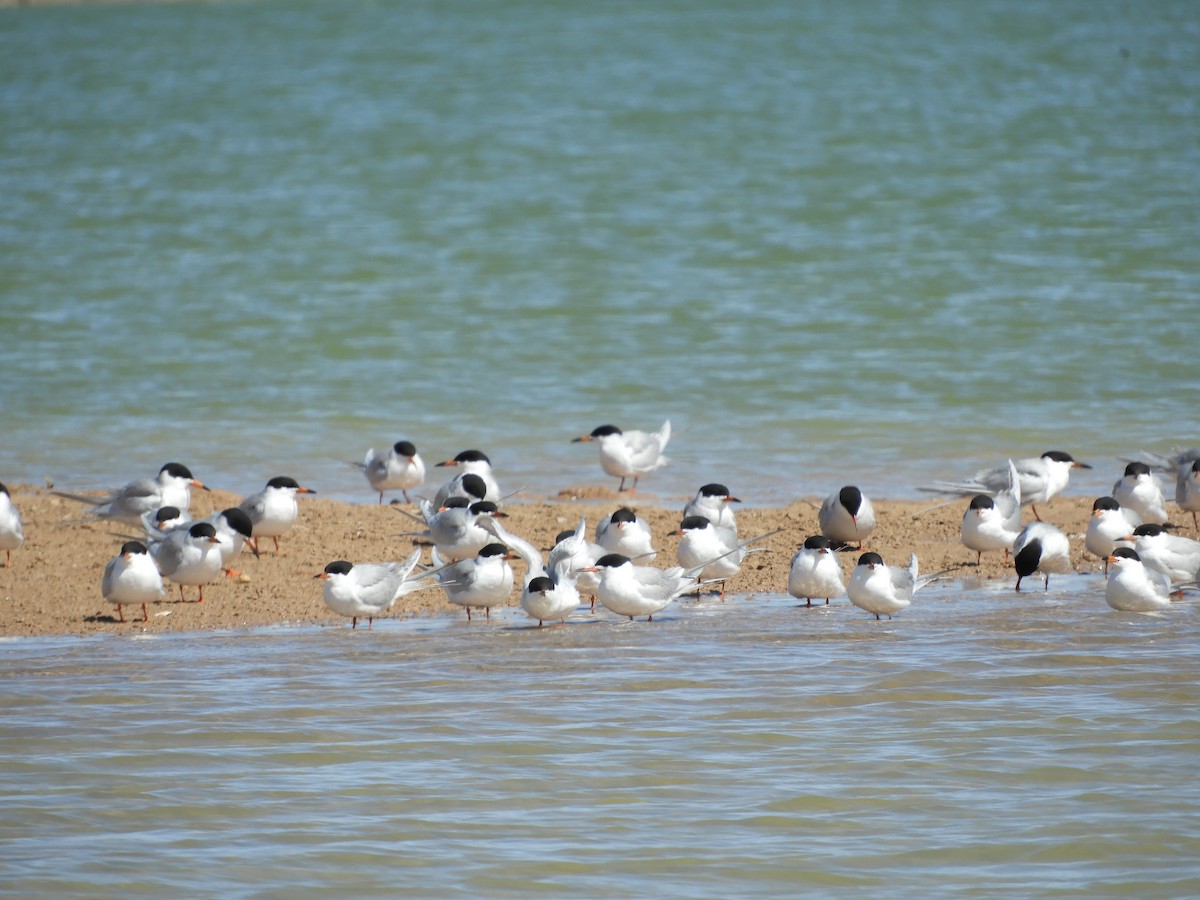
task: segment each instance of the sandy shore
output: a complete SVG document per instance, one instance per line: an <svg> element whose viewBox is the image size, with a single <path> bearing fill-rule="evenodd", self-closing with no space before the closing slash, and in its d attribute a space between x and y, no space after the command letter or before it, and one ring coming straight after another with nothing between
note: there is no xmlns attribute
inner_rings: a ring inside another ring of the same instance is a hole
<svg viewBox="0 0 1200 900"><path fill-rule="evenodd" d="M150 607L150 622L140 622L140 610L126 609L126 624L118 621L115 608L100 596L102 570L131 528L87 518L84 506L29 485L8 485L24 521L25 545L13 553L13 567L0 570L0 636L16 636L187 631L285 624L317 624L349 627L347 621L328 610L322 599L322 582L313 579L334 558L366 563L402 559L412 550L413 538L399 536L420 526L393 507L301 497L301 519L281 543L281 553L268 552L257 560L246 551L240 559L241 578L220 580L205 590L205 603L179 602L178 588L170 585L164 601ZM975 566L975 554L959 544L959 530L966 499L914 517L932 501L875 501L878 524L868 546L894 565L906 563L909 552L917 552L923 573L949 569L967 590L975 580L1016 578L999 553L985 555L981 568ZM673 565L678 538L665 536L678 525L685 498L619 494L605 488L581 487L550 497L506 505L506 527L546 550L556 534L585 516L590 524L621 505L629 505L650 523L661 551L657 565ZM778 508L737 508L740 533L745 536L780 530L762 543L768 552L753 555L727 588L741 603L765 593L785 593L791 556L806 536L817 532L816 497ZM1062 527L1071 538L1073 563L1079 572L1096 571L1101 564L1083 550L1082 541L1091 505L1090 498L1064 497L1038 507L1044 518ZM439 588L404 596L387 616L465 615L461 609L450 605ZM233 506L239 498L216 491L194 493L193 515ZM847 574L858 553L840 554ZM514 592L508 604L515 607L519 593ZM514 565L519 576L524 564Z"/></svg>

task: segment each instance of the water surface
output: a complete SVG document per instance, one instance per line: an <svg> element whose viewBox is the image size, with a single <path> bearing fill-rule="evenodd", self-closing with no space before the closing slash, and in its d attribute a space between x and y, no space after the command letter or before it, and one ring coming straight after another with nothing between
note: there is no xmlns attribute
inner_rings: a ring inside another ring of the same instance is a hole
<svg viewBox="0 0 1200 900"><path fill-rule="evenodd" d="M1190 2L1158 3L1151 9L1081 3L758 4L753 11L720 3L381 3L275 2L3 10L0 19L0 340L6 366L4 479L102 488L182 458L205 480L245 493L283 471L340 496L364 496L359 478L338 462L406 437L434 461L473 446L487 451L507 483L542 492L604 479L591 453L567 441L605 422L646 430L673 420L672 465L646 484L665 494L690 494L705 480L728 481L747 502L773 503L854 480L880 495L903 496L923 480L1057 447L1105 466L1086 494L1106 488L1131 450L1195 443L1194 320L1200 163L1200 22Z"/></svg>
<svg viewBox="0 0 1200 900"><path fill-rule="evenodd" d="M378 622L373 632L340 627L127 639L11 641L3 645L6 711L0 721L0 791L6 812L0 828L0 890L16 895L211 893L226 896L428 895L445 896L776 896L795 893L989 895L1188 896L1200 889L1200 795L1193 776L1200 743L1194 646L1197 610L1189 604L1155 617L1110 612L1096 577L1075 576L1046 593L1015 597L1008 585L930 588L899 618L881 623L841 601L813 612L780 595L678 604L653 623L624 623L602 614L539 632L516 610L470 626L460 617Z"/></svg>

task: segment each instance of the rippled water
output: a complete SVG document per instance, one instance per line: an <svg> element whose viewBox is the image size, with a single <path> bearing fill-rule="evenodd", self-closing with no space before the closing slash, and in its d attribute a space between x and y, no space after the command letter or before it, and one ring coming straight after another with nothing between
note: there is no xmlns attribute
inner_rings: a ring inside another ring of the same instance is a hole
<svg viewBox="0 0 1200 900"><path fill-rule="evenodd" d="M602 477L592 455L566 442L604 422L645 429L673 419L672 465L647 486L683 495L717 477L753 504L821 492L839 478L897 497L930 477L1058 447L1105 464L1111 483L1120 453L1195 441L1194 313L1200 264L1195 198L1200 192L1200 22L1190 0L1141 7L1082 2L828 3L463 3L265 2L0 11L0 346L5 362L3 480L108 487L183 458L204 480L246 493L282 470L336 495L363 496L361 480L336 462L405 437L439 460L470 446L485 448L508 483L548 491Z"/></svg>
<svg viewBox="0 0 1200 900"><path fill-rule="evenodd" d="M279 896L398 894L453 896L775 896L804 893L981 895L1194 896L1200 889L1200 792L1195 777L1199 740L1195 606L1178 606L1162 617L1112 613L1096 577L1075 576L1041 594L1014 596L1009 585L931 589L900 617L879 623L844 603L808 612L783 596L680 604L650 625L598 617L539 632L514 611L487 625L448 618L380 622L373 632L335 628L135 639L15 641L2 645L5 712L0 721L0 890L14 895L51 894Z"/></svg>

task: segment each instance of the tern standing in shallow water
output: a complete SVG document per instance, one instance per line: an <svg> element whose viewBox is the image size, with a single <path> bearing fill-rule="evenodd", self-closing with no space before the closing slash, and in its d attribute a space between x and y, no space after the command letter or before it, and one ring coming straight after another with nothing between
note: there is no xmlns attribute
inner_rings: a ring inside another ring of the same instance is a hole
<svg viewBox="0 0 1200 900"><path fill-rule="evenodd" d="M633 478L633 484L629 490L636 491L639 478L667 464L670 460L663 454L671 435L671 424L667 419L658 432L652 434L636 430L624 431L614 425L608 424L597 427L588 434L575 439L571 442L597 442L599 449L600 463L606 474L621 479L618 492L624 492L626 478Z"/></svg>
<svg viewBox="0 0 1200 900"><path fill-rule="evenodd" d="M647 566L636 566L627 556L611 553L603 556L589 569L599 573L598 598L604 607L617 614L633 620L637 616L647 615L647 621L653 621L653 615L662 610L677 597L698 587L698 578L681 567L663 569Z"/></svg>
<svg viewBox="0 0 1200 900"><path fill-rule="evenodd" d="M485 608L485 618L490 619L490 607L504 603L511 593L514 585L514 574L508 560L518 558L503 543L494 542L483 547L475 557L445 565L434 547L432 554L434 565L441 568L437 571L436 576L450 603L464 607L470 622L472 608Z"/></svg>
<svg viewBox="0 0 1200 900"><path fill-rule="evenodd" d="M1185 583L1200 580L1200 542L1183 536L1170 534L1160 525L1148 523L1137 527L1126 539L1132 542L1143 564L1162 573L1173 583Z"/></svg>
<svg viewBox="0 0 1200 900"><path fill-rule="evenodd" d="M832 542L822 534L808 537L793 557L789 568L788 591L791 596L806 599L806 608L812 608L812 598L824 598L827 606L831 598L842 596L846 591L843 572Z"/></svg>
<svg viewBox="0 0 1200 900"><path fill-rule="evenodd" d="M572 555L569 551L560 553L547 572L540 552L529 542L507 531L499 521L491 519L484 521L484 527L525 562L524 584L519 602L521 607L530 618L537 620L540 629L546 621L558 621L564 625L568 616L579 607L580 598L572 568ZM586 522L582 517L576 529L570 536L570 541L577 546L585 545Z"/></svg>
<svg viewBox="0 0 1200 900"><path fill-rule="evenodd" d="M594 567L596 561L607 552L604 548L586 539L586 521L581 518L580 525L585 530L581 533L578 527L575 531L565 530L557 534L555 544L548 555L548 567L553 572L561 565L574 583L578 593L590 595L590 608L594 609L596 593L600 579L595 571L589 571L589 567Z"/></svg>
<svg viewBox="0 0 1200 900"><path fill-rule="evenodd" d="M1055 526L1041 521L1036 521L1025 525L1013 545L1014 565L1018 575L1015 590L1019 592L1022 579L1032 574L1042 574L1044 578L1044 589L1048 590L1049 574L1054 573L1063 574L1070 571L1069 541L1065 534Z"/></svg>
<svg viewBox="0 0 1200 900"><path fill-rule="evenodd" d="M1172 586L1169 578L1160 572L1145 566L1136 552L1129 547L1119 547L1107 558L1108 570L1105 591L1105 600L1115 610L1137 612L1150 612L1170 607Z"/></svg>
<svg viewBox="0 0 1200 900"><path fill-rule="evenodd" d="M910 606L915 592L940 577L940 573L922 578L918 577L918 560L916 554L911 554L907 568L885 565L883 559L878 553L868 552L860 555L847 586L847 595L852 604L874 615L877 621L885 614L890 620L894 614Z"/></svg>

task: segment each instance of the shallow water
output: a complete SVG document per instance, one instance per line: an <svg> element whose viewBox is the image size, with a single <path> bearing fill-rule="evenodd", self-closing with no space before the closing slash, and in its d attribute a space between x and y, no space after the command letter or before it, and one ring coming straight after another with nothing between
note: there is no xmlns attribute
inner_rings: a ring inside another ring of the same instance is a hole
<svg viewBox="0 0 1200 900"><path fill-rule="evenodd" d="M486 625L453 617L379 622L375 631L330 628L127 639L10 641L1 645L6 712L0 720L1 890L14 895L50 894L280 896L407 894L447 896L777 896L785 893L1188 896L1200 889L1200 793L1194 777L1200 734L1195 654L1196 608L1183 604L1158 617L1108 611L1096 577L1074 576L1017 598L1008 583L930 588L895 620L879 622L844 602L810 612L781 595L679 603L650 625L581 614L577 623L538 631L512 610Z"/></svg>
<svg viewBox="0 0 1200 900"><path fill-rule="evenodd" d="M5 363L3 480L105 488L181 458L205 481L247 494L281 471L334 495L365 497L362 480L339 462L408 437L434 462L473 446L489 452L506 486L551 492L582 482L607 483L591 450L567 442L603 422L648 430L673 420L672 465L644 485L663 494L691 494L703 481L727 481L747 503L776 503L853 480L874 493L902 497L923 480L1057 447L1103 466L1084 493L1104 491L1131 450L1195 443L1194 311L1200 265L1194 197L1200 194L1200 21L1186 0L1141 8L1080 3L758 4L753 11L718 3L381 3L292 1L0 11L0 345Z"/></svg>

